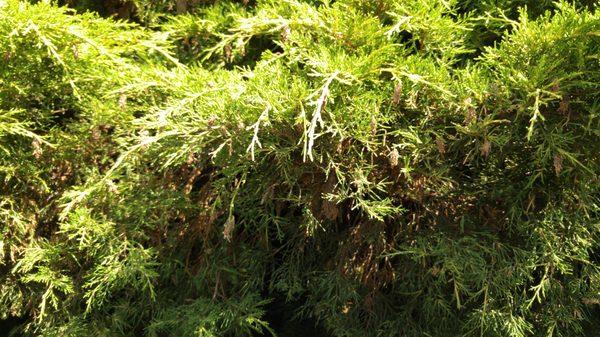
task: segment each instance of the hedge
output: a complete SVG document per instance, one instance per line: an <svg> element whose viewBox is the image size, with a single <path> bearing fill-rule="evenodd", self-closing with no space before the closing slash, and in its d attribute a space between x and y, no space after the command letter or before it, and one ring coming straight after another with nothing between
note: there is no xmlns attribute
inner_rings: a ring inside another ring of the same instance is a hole
<svg viewBox="0 0 600 337"><path fill-rule="evenodd" d="M596 1L456 0L351 0L163 1L44 1L0 0L0 299L0 329L12 336L326 336L330 337L455 336L596 336L600 328L600 13Z"/></svg>

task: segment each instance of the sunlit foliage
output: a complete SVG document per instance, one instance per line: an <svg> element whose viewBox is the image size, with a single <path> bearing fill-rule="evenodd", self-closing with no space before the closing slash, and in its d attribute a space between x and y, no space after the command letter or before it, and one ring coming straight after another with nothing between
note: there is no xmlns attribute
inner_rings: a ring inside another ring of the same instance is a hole
<svg viewBox="0 0 600 337"><path fill-rule="evenodd" d="M0 283L0 319L8 321L15 336L380 336L594 336L600 327L600 14L594 1L455 0L225 1L42 1L0 0Z"/></svg>

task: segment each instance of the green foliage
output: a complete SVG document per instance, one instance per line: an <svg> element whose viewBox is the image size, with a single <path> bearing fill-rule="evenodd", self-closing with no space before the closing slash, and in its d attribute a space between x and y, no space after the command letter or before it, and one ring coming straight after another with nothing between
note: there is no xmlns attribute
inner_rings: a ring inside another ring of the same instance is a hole
<svg viewBox="0 0 600 337"><path fill-rule="evenodd" d="M317 336L593 336L600 325L600 14L594 2L425 0L337 1L141 1L125 2L65 1L73 10L49 1L0 0L0 191L0 320L18 319L11 332L25 336L290 336L310 334Z"/></svg>

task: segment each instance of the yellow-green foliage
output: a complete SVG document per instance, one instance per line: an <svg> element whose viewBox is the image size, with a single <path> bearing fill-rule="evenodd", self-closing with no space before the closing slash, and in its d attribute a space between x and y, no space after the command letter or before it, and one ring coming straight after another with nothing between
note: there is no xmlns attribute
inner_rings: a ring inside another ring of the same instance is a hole
<svg viewBox="0 0 600 337"><path fill-rule="evenodd" d="M0 0L0 295L0 319L15 336L338 336L595 336L600 325L600 14L594 1L440 0L387 0L135 1L127 3L127 16L115 8L119 2L65 1L77 11L49 1ZM122 19L101 17L85 9L116 15Z"/></svg>

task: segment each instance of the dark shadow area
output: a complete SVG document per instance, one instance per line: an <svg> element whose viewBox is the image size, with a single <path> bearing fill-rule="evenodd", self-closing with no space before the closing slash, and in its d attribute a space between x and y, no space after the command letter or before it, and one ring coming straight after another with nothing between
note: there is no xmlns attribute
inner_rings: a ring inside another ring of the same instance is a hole
<svg viewBox="0 0 600 337"><path fill-rule="evenodd" d="M0 337L18 337L22 335L16 332L16 328L26 322L26 318L10 316L6 319L0 320Z"/></svg>
<svg viewBox="0 0 600 337"><path fill-rule="evenodd" d="M271 303L266 307L267 311L264 317L263 317L265 321L269 322L270 326L277 334L277 336L286 337L332 337L322 325L314 319L300 319L295 316L295 310L303 304L298 301L287 302L281 297L275 297ZM271 336L268 332L262 333L256 337Z"/></svg>

